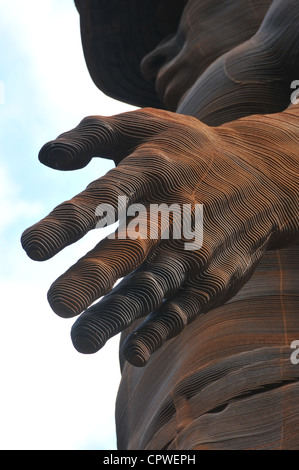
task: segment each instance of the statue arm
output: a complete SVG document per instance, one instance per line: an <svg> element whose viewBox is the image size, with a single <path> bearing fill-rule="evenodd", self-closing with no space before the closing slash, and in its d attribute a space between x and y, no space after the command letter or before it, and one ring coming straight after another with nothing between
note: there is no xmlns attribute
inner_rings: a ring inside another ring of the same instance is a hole
<svg viewBox="0 0 299 470"><path fill-rule="evenodd" d="M213 62L181 99L176 112L196 117L208 125L215 126L247 116L254 114L265 114L281 112L289 106L292 92L291 85L299 76L299 5L297 0L274 0L256 34L247 41L230 50Z"/></svg>

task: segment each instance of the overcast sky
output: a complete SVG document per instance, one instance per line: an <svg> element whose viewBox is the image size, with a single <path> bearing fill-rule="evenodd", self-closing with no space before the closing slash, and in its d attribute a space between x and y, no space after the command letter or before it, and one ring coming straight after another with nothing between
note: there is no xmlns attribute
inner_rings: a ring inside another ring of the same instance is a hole
<svg viewBox="0 0 299 470"><path fill-rule="evenodd" d="M115 399L120 378L118 360L118 337L110 340L103 350L92 356L81 355L72 347L69 331L74 320L65 320L56 316L49 307L46 297L50 284L72 264L99 241L100 233L96 231L47 262L39 263L30 260L20 247L20 237L23 230L47 214L53 207L85 188L88 183L102 175L114 165L108 160L95 159L86 169L73 172L57 172L38 163L38 151L44 143L76 125L84 116L94 114L110 115L133 109L128 106L105 97L94 85L88 73L82 53L79 27L79 17L72 0L0 0L0 32L1 44L0 67L0 268L1 316L0 367L1 384L0 393L0 449L116 449L114 417Z"/></svg>

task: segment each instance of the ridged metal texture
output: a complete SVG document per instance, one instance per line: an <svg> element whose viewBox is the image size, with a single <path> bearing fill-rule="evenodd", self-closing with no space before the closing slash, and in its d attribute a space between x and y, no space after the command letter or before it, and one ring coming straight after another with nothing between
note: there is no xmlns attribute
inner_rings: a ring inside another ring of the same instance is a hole
<svg viewBox="0 0 299 470"><path fill-rule="evenodd" d="M150 238L148 218L144 219L144 239L134 239L124 236L103 240L51 285L48 296L51 307L61 317L79 316L72 329L72 339L75 347L84 354L98 351L110 337L122 331L121 353L122 377L116 409L118 445L122 449L245 449L249 448L292 449L299 447L298 366L290 362L291 341L299 339L298 302L298 175L299 105L290 106L291 82L299 77L299 5L297 0L275 0L255 34L240 45L212 60L207 57L205 69L196 79L186 84L180 70L191 70L197 45L202 54L205 41L195 29L197 8L202 3L190 0L182 17L177 37L187 36L184 52L168 62L166 57L174 44L166 42L143 60L143 75L150 80L155 73L156 89L167 108L178 105L178 113L148 108L111 117L97 116L86 118L76 128L44 146L40 153L40 161L54 169L69 170L84 167L94 155L113 159L117 166L72 199L58 206L43 220L26 230L22 237L23 247L31 258L39 261L48 259L95 227L98 221L95 208L101 203L109 203L117 210L118 196L126 196L128 205L138 203L149 209L151 204L204 204L204 244L199 250L184 250L184 239L162 239L163 223L157 226L158 239ZM230 14L219 26L223 40L234 31L233 1L224 2ZM212 7L219 16L219 6L206 1ZM261 2L266 12L270 2ZM241 18L246 31L246 14ZM182 82L189 90L182 94ZM157 60L161 67L153 73ZM170 89L165 88L166 74ZM254 2L247 2L254 12Z"/></svg>

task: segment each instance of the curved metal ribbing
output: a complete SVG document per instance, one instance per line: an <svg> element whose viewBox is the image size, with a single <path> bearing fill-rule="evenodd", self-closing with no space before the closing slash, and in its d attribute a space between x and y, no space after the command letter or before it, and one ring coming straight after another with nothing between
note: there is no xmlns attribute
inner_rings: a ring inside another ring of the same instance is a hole
<svg viewBox="0 0 299 470"><path fill-rule="evenodd" d="M207 127L196 119L156 110L146 110L123 114L108 120L110 127L109 143L112 157L114 144L126 153L128 142L131 150L135 135L135 150L120 162L118 166L102 178L90 184L87 189L71 200L59 206L46 218L26 231L23 237L23 245L29 255L36 259L47 259L68 244L73 243L97 223L96 207L103 202L117 208L117 197L126 195L129 205L141 201L146 212L139 214L139 225L146 228L143 238L119 237L102 241L55 282L48 291L49 302L56 313L63 316L73 316L85 311L73 326L72 337L75 346L79 351L87 353L94 352L101 348L109 338L128 327L138 318L149 315L147 319L125 343L124 352L129 361L136 365L144 365L152 353L166 340L175 336L189 323L203 313L231 298L249 278L265 251L272 245L284 245L285 241L297 236L298 181L297 176L297 150L299 141L298 111L296 107L279 115L250 117L216 128ZM204 228L203 245L197 249L185 250L192 240L172 238L176 223L183 223L182 212L184 205L194 206L202 203L204 214ZM169 220L171 226L169 239L162 239L168 222L161 218L157 238L152 238L150 215L153 203L170 205L175 203L179 214L172 214ZM106 118L94 118L89 120L90 127L81 144L98 145L102 135L94 131L100 122L102 128ZM55 144L44 148L40 157L48 163L53 155ZM65 134L63 138L72 142L75 130ZM58 138L57 153L63 158ZM80 143L81 126L75 135ZM123 277L122 281L110 292L115 282ZM286 175L286 164L293 170ZM90 305L104 295L98 303Z"/></svg>
<svg viewBox="0 0 299 470"><path fill-rule="evenodd" d="M53 168L67 170L83 168L93 156L114 159L117 166L73 198L58 206L44 219L26 230L22 237L22 245L31 259L48 260L66 246L77 241L102 220L97 207L105 203L120 218L124 206L129 216L113 237L104 239L52 284L48 293L49 305L62 317L77 317L70 334L75 348L82 353L95 353L115 334L122 332L121 345L122 378L116 409L118 445L122 449L291 449L298 448L298 367L290 363L291 341L299 339L298 312L298 193L299 104L290 105L293 81L299 79L299 7L298 0L242 1L227 0L216 4L211 0L188 0L176 33L145 57L141 65L144 80L154 81L157 94L171 112L148 108L111 117L93 116L84 119L77 127L45 145L39 155L40 161ZM191 246L190 234L202 226L195 210L203 206L203 244ZM169 218L151 219L152 208L162 204L169 209ZM189 232L184 232L184 210L191 207ZM114 92L126 97L125 82L120 80ZM96 32L86 49L96 53ZM89 15L96 2L91 0L85 10ZM106 28L120 24L119 18ZM96 72L100 63L96 61L92 70ZM215 26L221 33L222 41L215 32ZM135 86L132 80L130 94Z"/></svg>

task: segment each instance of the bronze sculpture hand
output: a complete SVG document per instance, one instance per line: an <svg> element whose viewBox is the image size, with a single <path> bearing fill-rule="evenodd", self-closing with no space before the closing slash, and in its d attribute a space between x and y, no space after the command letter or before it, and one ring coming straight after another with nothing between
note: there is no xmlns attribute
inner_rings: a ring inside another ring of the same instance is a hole
<svg viewBox="0 0 299 470"><path fill-rule="evenodd" d="M196 204L203 204L204 218L203 246L199 249L185 250L185 240L173 238L171 230L169 239L151 238L148 232L138 239L120 234L114 239L106 238L73 266L50 287L48 298L54 311L64 317L71 317L82 313L72 328L72 338L75 348L84 353L92 353L100 349L110 337L124 330L136 320L146 316L145 321L127 338L123 347L126 358L136 366L144 365L152 353L165 341L181 332L184 327L199 315L225 302L238 291L249 278L266 249L286 245L298 236L298 156L297 151L299 140L298 107L294 106L282 114L248 117L215 128L207 126L194 118L161 110L145 109L110 117L90 117L83 120L78 127L44 146L40 153L40 160L49 167L66 170L84 167L94 155L115 159L117 166L72 199L56 207L47 217L24 232L22 239L23 246L30 257L36 260L46 260L93 229L99 220L96 211L99 204L111 204L116 210L118 196L127 196L128 205L140 203L150 210L150 204L191 204L193 211ZM123 277L122 281L113 289L114 282ZM98 303L90 305L104 295ZM258 145L256 139L257 131L259 135Z"/></svg>
<svg viewBox="0 0 299 470"><path fill-rule="evenodd" d="M32 259L45 260L107 220L114 222L117 208L120 222L116 237L107 237L58 279L50 288L48 298L54 311L64 317L80 315L72 329L73 343L80 352L96 352L112 336L121 330L120 361L122 377L116 402L116 429L119 449L293 449L298 447L298 369L290 360L290 344L298 338L298 181L299 105L290 106L292 87L298 78L299 16L298 0L143 0L109 0L75 0L80 17L83 50L89 72L96 85L108 96L144 109L118 116L85 118L76 128L43 147L39 160L53 168L68 170L84 167L93 156L112 158L117 166L78 195L53 210L50 215L24 232L22 239L24 248ZM203 204L203 242L192 244L192 237L202 225L196 211ZM162 204L170 218L151 220L152 208ZM184 207L192 208L188 231L184 232ZM126 225L123 215L124 206L127 211Z"/></svg>

